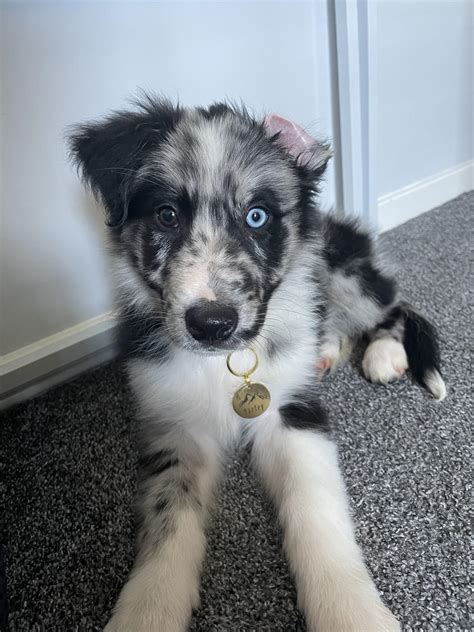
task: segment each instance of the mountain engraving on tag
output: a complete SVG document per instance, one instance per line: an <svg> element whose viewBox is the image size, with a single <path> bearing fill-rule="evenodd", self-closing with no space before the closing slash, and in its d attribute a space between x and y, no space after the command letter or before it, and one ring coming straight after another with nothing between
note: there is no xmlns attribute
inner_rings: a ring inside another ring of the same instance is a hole
<svg viewBox="0 0 474 632"><path fill-rule="evenodd" d="M235 412L240 416L244 418L253 418L262 414L268 409L270 402L270 394L267 388L263 384L256 382L245 384L236 391L233 397L233 407Z"/></svg>

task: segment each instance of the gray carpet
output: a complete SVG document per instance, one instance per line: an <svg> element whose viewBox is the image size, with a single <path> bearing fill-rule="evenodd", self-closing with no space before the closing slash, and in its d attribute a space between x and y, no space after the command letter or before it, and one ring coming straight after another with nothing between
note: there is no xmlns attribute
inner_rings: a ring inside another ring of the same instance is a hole
<svg viewBox="0 0 474 632"><path fill-rule="evenodd" d="M474 198L471 192L386 234L386 248L400 268L399 277L406 296L438 324L442 337L443 369L449 397L439 405L408 379L386 388L369 384L349 366L323 382L320 395L331 414L357 526L357 533L377 584L385 600L407 630L468 630L468 562L469 450L472 403L470 398L471 368L472 308L468 292L468 255ZM0 430L0 499L4 512L10 603L10 625L12 631L101 630L133 560L132 501L135 483L135 456L129 398L119 366L112 363L3 414ZM192 624L194 631L303 631L305 626L295 604L295 590L280 549L281 539L271 507L251 475L245 453L231 459L217 514L209 532L209 546L202 585L202 605Z"/></svg>

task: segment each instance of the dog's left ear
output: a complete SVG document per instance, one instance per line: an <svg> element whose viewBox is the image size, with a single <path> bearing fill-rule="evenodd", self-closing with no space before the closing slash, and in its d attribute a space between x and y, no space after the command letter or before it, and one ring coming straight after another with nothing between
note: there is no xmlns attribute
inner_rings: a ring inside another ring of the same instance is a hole
<svg viewBox="0 0 474 632"><path fill-rule="evenodd" d="M313 138L298 125L276 114L266 115L264 122L264 127L266 132L269 137L275 138L275 141L290 157L294 159L297 165L304 167L313 172L315 176L320 177L324 172L328 162L332 155L329 145Z"/></svg>

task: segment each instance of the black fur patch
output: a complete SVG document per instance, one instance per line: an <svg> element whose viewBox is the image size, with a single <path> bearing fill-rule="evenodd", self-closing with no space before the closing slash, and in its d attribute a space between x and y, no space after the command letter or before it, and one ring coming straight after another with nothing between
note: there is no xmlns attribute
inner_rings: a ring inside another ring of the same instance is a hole
<svg viewBox="0 0 474 632"><path fill-rule="evenodd" d="M265 291L263 298L259 305L254 323L250 328L241 331L239 335L242 340L252 340L257 334L261 327L261 325L264 321L268 308L268 304L272 295L281 282L279 281L274 284L269 286Z"/></svg>
<svg viewBox="0 0 474 632"><path fill-rule="evenodd" d="M420 384L424 385L424 379L428 370L436 369L440 373L440 355L437 332L434 326L426 319L407 305L404 305L403 310L406 317L403 343L407 354L410 369L414 377Z"/></svg>
<svg viewBox="0 0 474 632"><path fill-rule="evenodd" d="M145 478L154 477L179 464L179 459L176 458L171 451L161 450L152 454L148 454L140 457L138 463L138 468L140 477Z"/></svg>
<svg viewBox="0 0 474 632"><path fill-rule="evenodd" d="M393 303L396 295L396 284L395 280L385 275L374 266L372 241L369 235L360 229L355 220L337 220L330 216L323 219L323 227L324 247L323 254L330 270L339 270L346 275L357 279L362 292L384 307L388 306Z"/></svg>
<svg viewBox="0 0 474 632"><path fill-rule="evenodd" d="M332 217L328 217L325 223L325 241L324 256L328 264L331 269L339 268L343 268L357 259L367 259L371 257L372 253L372 246L370 238L367 234L358 229L357 224L346 221L337 221Z"/></svg>
<svg viewBox="0 0 474 632"><path fill-rule="evenodd" d="M325 410L315 398L303 396L299 403L285 405L279 409L283 422L285 426L299 430L311 430L326 433L330 432L330 428L327 414Z"/></svg>
<svg viewBox="0 0 474 632"><path fill-rule="evenodd" d="M392 309L388 313L385 318L377 327L379 329L383 329L390 330L405 317L399 304Z"/></svg>
<svg viewBox="0 0 474 632"><path fill-rule="evenodd" d="M365 294L370 296L383 306L387 306L391 304L395 298L396 292L396 284L394 280L381 274L378 270L374 268L370 262L365 262L359 266L359 271L361 282L361 286Z"/></svg>
<svg viewBox="0 0 474 632"><path fill-rule="evenodd" d="M158 514L162 513L167 510L170 506L169 500L164 498L160 498L160 499L156 501L154 508L155 508L155 512Z"/></svg>
<svg viewBox="0 0 474 632"><path fill-rule="evenodd" d="M70 148L72 158L80 168L83 178L90 186L95 195L103 202L108 212L108 225L113 226L121 226L128 216L129 193L137 177L137 172L145 163L150 151L156 148L170 130L174 129L183 114L181 109L164 100L158 101L147 96L138 103L140 110L133 112L115 112L104 121L76 126L70 130Z"/></svg>
<svg viewBox="0 0 474 632"><path fill-rule="evenodd" d="M116 336L116 340L121 356L125 358L134 357L146 357L161 361L165 360L168 356L169 350L169 344L166 339L161 333L163 325L161 319L150 317L146 319L138 314L129 313L122 316L119 321Z"/></svg>

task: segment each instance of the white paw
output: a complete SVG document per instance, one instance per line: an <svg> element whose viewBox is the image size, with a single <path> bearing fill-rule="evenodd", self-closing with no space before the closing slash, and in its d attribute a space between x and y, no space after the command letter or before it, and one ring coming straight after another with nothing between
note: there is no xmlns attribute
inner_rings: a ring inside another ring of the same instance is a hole
<svg viewBox="0 0 474 632"><path fill-rule="evenodd" d="M424 382L427 388L431 393L436 400L441 401L445 398L447 393L445 384L440 374L435 368L426 372L424 378Z"/></svg>
<svg viewBox="0 0 474 632"><path fill-rule="evenodd" d="M403 376L408 367L408 362L406 353L402 344L391 337L384 337L373 341L368 346L365 352L362 364L363 371L366 378L370 381L385 384L395 381Z"/></svg>
<svg viewBox="0 0 474 632"><path fill-rule="evenodd" d="M375 599L372 604L358 602L337 606L330 610L326 610L322 616L320 616L315 624L308 622L308 627L311 632L401 632L401 626L395 617L383 604L380 599Z"/></svg>
<svg viewBox="0 0 474 632"><path fill-rule="evenodd" d="M316 370L319 377L323 377L326 372L334 372L338 366L345 363L349 358L352 352L353 345L347 337L345 337L340 341L325 342L321 346L318 359L316 362Z"/></svg>
<svg viewBox="0 0 474 632"><path fill-rule="evenodd" d="M372 611L362 615L362 619L360 623L357 623L354 632L358 631L363 632L401 632L401 625L392 613L380 601Z"/></svg>
<svg viewBox="0 0 474 632"><path fill-rule="evenodd" d="M353 624L349 623L352 627L339 628L343 629L347 632L400 632L401 628L400 624L393 614L384 606L381 604L377 604L373 611L365 613L361 613L361 616L356 618Z"/></svg>
<svg viewBox="0 0 474 632"><path fill-rule="evenodd" d="M183 618L175 616L164 607L161 611L146 608L128 609L118 608L104 629L104 632L185 632L188 628L188 622L190 617Z"/></svg>
<svg viewBox="0 0 474 632"><path fill-rule="evenodd" d="M135 575L132 575L122 590L112 616L103 632L185 632L188 628L193 608L199 604L199 591L193 589L183 591L170 579L167 585L155 583L156 574L149 575L146 571L153 570L145 568Z"/></svg>

